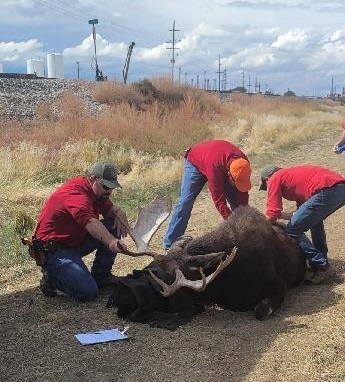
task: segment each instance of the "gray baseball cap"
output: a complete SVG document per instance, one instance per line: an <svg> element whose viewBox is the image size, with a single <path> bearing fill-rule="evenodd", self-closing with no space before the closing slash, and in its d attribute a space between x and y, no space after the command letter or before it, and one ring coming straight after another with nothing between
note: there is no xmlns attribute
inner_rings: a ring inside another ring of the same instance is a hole
<svg viewBox="0 0 345 382"><path fill-rule="evenodd" d="M269 177L277 171L281 169L281 168L273 164L272 164L265 166L261 171L261 183L259 189L260 190L267 190L267 181Z"/></svg>
<svg viewBox="0 0 345 382"><path fill-rule="evenodd" d="M106 187L113 188L118 188L118 187L122 188L118 181L117 180L117 171L112 163L104 161L100 161L92 165L88 172L90 174L88 175L93 175L97 177Z"/></svg>

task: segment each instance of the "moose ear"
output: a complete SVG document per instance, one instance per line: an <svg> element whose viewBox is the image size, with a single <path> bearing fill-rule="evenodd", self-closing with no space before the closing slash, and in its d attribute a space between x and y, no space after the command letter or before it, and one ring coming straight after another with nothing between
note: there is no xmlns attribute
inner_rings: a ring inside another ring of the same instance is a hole
<svg viewBox="0 0 345 382"><path fill-rule="evenodd" d="M178 237L176 241L172 244L171 248L181 247L179 248L184 249L191 240L193 240L193 237L185 235L186 236L182 236Z"/></svg>

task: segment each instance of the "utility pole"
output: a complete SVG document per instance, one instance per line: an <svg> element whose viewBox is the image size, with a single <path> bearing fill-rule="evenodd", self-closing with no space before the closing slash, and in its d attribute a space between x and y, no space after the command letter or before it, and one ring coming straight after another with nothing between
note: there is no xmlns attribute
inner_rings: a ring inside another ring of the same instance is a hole
<svg viewBox="0 0 345 382"><path fill-rule="evenodd" d="M249 75L248 80L248 92L251 93L251 78Z"/></svg>
<svg viewBox="0 0 345 382"><path fill-rule="evenodd" d="M129 46L125 62L124 67L122 71L123 76L124 84L126 84L128 75L129 66L131 55L135 44L133 41Z"/></svg>
<svg viewBox="0 0 345 382"><path fill-rule="evenodd" d="M199 74L197 74L196 81L196 87L199 88Z"/></svg>
<svg viewBox="0 0 345 382"><path fill-rule="evenodd" d="M171 71L171 80L174 81L174 75L175 57L175 50L180 48L176 48L175 45L181 40L176 41L175 38L175 32L180 31L180 30L175 29L175 19L173 22L173 28L174 29L168 30L172 32L172 40L166 42L172 44L172 47L168 47L167 49L172 50L172 55L171 62L172 66Z"/></svg>
<svg viewBox="0 0 345 382"><path fill-rule="evenodd" d="M107 78L103 76L102 72L103 71L99 70L97 59L96 42L96 29L95 25L98 24L98 19L92 19L87 22L91 25L92 25L93 38L94 44L94 58L96 74L95 79L97 81L105 81Z"/></svg>
<svg viewBox="0 0 345 382"><path fill-rule="evenodd" d="M185 79L185 84L187 84L187 77L188 73L186 72L184 73Z"/></svg>
<svg viewBox="0 0 345 382"><path fill-rule="evenodd" d="M227 90L227 72L226 68L224 68L223 75L222 86L222 90L225 91Z"/></svg>
<svg viewBox="0 0 345 382"><path fill-rule="evenodd" d="M207 88L206 84L207 86L206 81L206 71L204 71L203 74L204 84L203 88L206 90L208 90L208 86Z"/></svg>
<svg viewBox="0 0 345 382"><path fill-rule="evenodd" d="M78 81L80 77L79 73L80 75L79 61L76 61L77 69L77 77Z"/></svg>
<svg viewBox="0 0 345 382"><path fill-rule="evenodd" d="M218 75L218 91L220 96L221 90L221 74L224 72L220 70L221 64L220 60L220 56L219 54L218 67L218 72L216 72Z"/></svg>
<svg viewBox="0 0 345 382"><path fill-rule="evenodd" d="M245 93L244 80L244 69L242 69L242 89L243 93Z"/></svg>

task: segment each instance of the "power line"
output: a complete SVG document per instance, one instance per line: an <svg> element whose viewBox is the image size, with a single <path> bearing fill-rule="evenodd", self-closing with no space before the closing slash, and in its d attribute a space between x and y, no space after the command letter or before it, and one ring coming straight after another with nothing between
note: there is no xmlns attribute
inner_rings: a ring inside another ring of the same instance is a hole
<svg viewBox="0 0 345 382"><path fill-rule="evenodd" d="M93 16L82 11L74 6L75 7L65 5L56 0L52 1L44 0L31 0L42 6L55 11L62 14L73 18L83 23L84 24L86 18L92 18ZM123 30L127 32L131 32L131 33L140 37L145 37L151 41L157 42L161 43L161 40L155 39L148 35L140 31L130 28L124 26L114 22L106 18L102 18L102 25L109 26Z"/></svg>

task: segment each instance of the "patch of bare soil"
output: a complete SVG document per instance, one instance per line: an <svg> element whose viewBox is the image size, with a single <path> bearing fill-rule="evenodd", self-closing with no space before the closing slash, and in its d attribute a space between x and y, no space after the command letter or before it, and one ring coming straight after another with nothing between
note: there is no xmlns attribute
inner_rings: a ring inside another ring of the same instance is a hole
<svg viewBox="0 0 345 382"><path fill-rule="evenodd" d="M126 342L102 344L83 347L74 338L74 334L82 331L121 327L127 323L117 318L115 310L104 308L110 291L104 291L96 302L85 304L77 304L62 296L51 299L44 298L37 289L39 270L35 269L23 279L13 282L8 273L0 277L0 381L44 381L189 381L274 382L302 381L307 382L343 382L345 378L345 305L344 301L345 283L342 279L345 271L344 245L345 227L345 208L327 218L326 226L331 260L340 276L331 284L318 286L303 286L290 290L282 306L269 320L262 322L256 321L252 312L240 313L209 307L206 312L197 316L188 324L172 332L137 323L130 323L129 334L132 338ZM332 147L335 137L329 136L276 156L276 163L283 166L304 163L320 164L339 171L345 174L345 156L332 154ZM188 233L196 235L212 227L220 221L207 192L199 197L194 209ZM148 258L137 260L119 256L113 271L117 274L126 274L134 268L140 268L149 262ZM259 171L256 167L253 178L255 186L251 192L251 204L264 211L265 195L258 192ZM165 226L163 227L153 245L159 249Z"/></svg>

